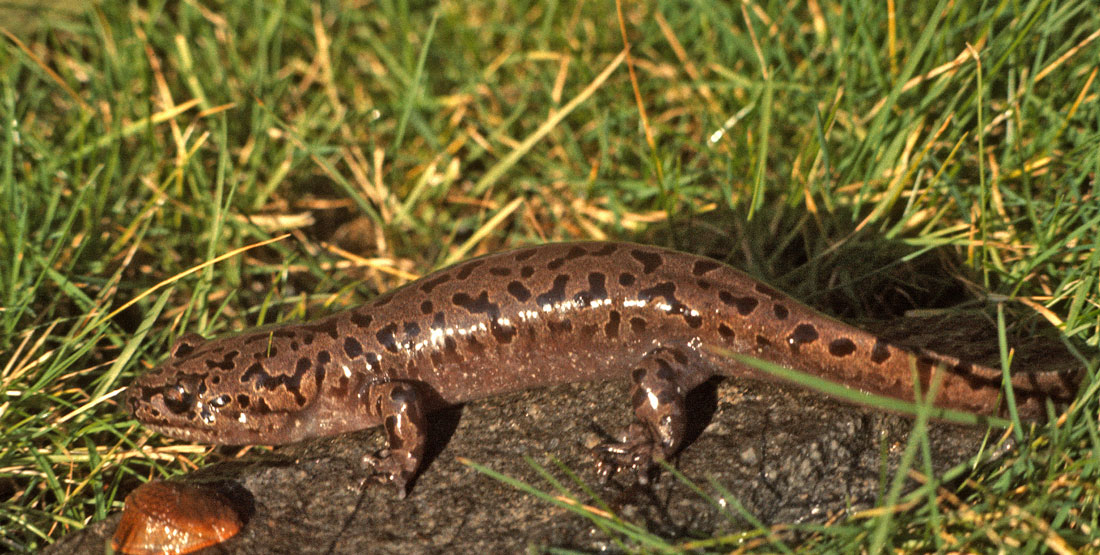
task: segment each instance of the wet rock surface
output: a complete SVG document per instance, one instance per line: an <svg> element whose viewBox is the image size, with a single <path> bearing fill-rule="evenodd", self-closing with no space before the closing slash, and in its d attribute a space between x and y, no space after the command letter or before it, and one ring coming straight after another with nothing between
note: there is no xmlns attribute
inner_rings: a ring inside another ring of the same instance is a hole
<svg viewBox="0 0 1100 555"><path fill-rule="evenodd" d="M382 447L382 435L376 430L297 444L251 460L224 462L201 469L182 479L194 482L229 482L240 486L237 494L254 509L240 535L203 553L307 553L518 552L530 545L595 550L615 547L611 540L586 520L486 476L458 462L462 456L551 492L554 488L523 460L524 455L544 466L583 500L580 488L553 465L550 456L560 459L626 519L665 537L688 539L748 528L747 522L730 518L666 473L651 487L629 486L631 475L622 472L610 486L596 485L589 448L602 439L598 427L610 432L627 424L627 382L612 383L571 385L476 403L443 415L458 425L445 448L423 471L406 500L398 499L392 486L361 482L367 474L360 457ZM711 477L733 493L749 512L765 523L823 521L839 512L871 507L882 486L883 465L895 466L913 421L825 399L818 394L767 384L736 384L728 379L715 387L706 384L696 394L704 410L714 409L709 426L680 454L676 467L711 495L720 495L707 481ZM933 427L934 460L942 467L960 462L978 450L984 430L939 424ZM118 524L117 514L57 543L49 553L99 553Z"/></svg>
<svg viewBox="0 0 1100 555"><path fill-rule="evenodd" d="M589 449L629 423L627 380L602 383L574 384L480 401L435 415L430 459L406 499L399 499L393 486L364 481L370 470L360 459L383 446L382 433L373 430L290 445L266 454L215 464L178 479L191 482L228 484L235 503L251 510L239 535L200 553L392 553L521 552L532 546L569 548L584 551L616 550L617 544L587 520L480 473L460 462L466 458L550 492L555 490L523 457L542 465L583 502L594 504L551 459L558 458L623 518L667 539L701 538L752 528L745 520L716 507L666 472L652 486L634 486L631 473L620 473L610 485L597 485ZM844 513L872 507L892 477L914 423L912 419L840 402L793 386L726 379L707 382L691 398L693 433L674 465L709 495L720 497L710 479L726 488L748 512L765 524L827 521ZM977 454L987 436L984 428L932 423L930 436L932 459L938 472ZM45 553L102 553L118 523L119 513L60 540Z"/></svg>

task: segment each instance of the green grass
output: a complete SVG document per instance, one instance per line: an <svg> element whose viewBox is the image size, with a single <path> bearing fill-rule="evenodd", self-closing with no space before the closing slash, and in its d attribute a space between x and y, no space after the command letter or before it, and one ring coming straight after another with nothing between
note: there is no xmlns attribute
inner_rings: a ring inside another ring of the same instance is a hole
<svg viewBox="0 0 1100 555"><path fill-rule="evenodd" d="M33 28L6 28L0 63L0 550L32 551L119 508L122 495L140 479L184 471L201 462L204 449L181 446L144 432L119 406L119 391L162 358L171 340L185 331L213 334L264 322L300 319L351 305L454 259L516 245L577 238L624 238L718 254L813 304L845 317L892 317L907 309L955 305L1003 310L1011 338L1053 329L1095 370L1100 336L1100 210L1095 179L1100 172L1099 15L1090 2L1068 0L902 3L894 14L883 3L848 0L670 3L625 6L621 22L632 47L627 59L614 3L445 2L436 9L387 1L359 6L286 0L280 3L158 3L140 8L109 2L69 19L54 17ZM934 476L899 509L884 507L816 531L804 550L1098 548L1097 387L1093 382L1069 416L1039 432L1004 466L945 483ZM199 268L221 254L284 234L284 239Z"/></svg>

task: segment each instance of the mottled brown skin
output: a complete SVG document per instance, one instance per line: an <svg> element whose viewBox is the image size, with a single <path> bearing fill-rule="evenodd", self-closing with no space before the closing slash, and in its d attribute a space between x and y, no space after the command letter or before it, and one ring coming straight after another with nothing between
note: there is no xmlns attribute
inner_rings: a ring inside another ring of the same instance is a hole
<svg viewBox="0 0 1100 555"><path fill-rule="evenodd" d="M604 478L625 465L637 469L643 480L654 460L669 457L681 444L685 425L684 396L713 375L766 378L761 372L711 352L709 345L765 359L861 390L912 401L914 369L925 392L938 368L945 370L935 405L988 415L1003 414L1002 371L929 352L907 350L821 314L741 272L710 259L660 248L626 243L588 242L541 245L479 257L434 273L357 307L310 323L279 325L209 341L190 334L174 344L169 360L131 386L128 403L135 417L151 429L184 440L221 444L279 444L385 424L389 447L374 460L376 472L403 491L423 457L427 414L446 406L528 388L631 375L635 420L622 441L597 448L599 474ZM1075 375L1030 372L1012 377L1018 410L1024 418L1043 418L1047 399L1061 404L1072 400L1077 384Z"/></svg>

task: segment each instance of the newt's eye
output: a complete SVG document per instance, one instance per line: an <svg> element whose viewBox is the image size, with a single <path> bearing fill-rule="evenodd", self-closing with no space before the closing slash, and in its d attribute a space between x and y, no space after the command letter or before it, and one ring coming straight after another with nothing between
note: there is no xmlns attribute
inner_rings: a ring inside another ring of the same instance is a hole
<svg viewBox="0 0 1100 555"><path fill-rule="evenodd" d="M166 408L172 412L178 414L187 414L194 405L194 396L187 392L185 388L178 385L167 390L164 397L164 403Z"/></svg>
<svg viewBox="0 0 1100 555"><path fill-rule="evenodd" d="M165 388L164 395L166 401L177 402L181 402L187 395L186 389L180 383L172 386Z"/></svg>

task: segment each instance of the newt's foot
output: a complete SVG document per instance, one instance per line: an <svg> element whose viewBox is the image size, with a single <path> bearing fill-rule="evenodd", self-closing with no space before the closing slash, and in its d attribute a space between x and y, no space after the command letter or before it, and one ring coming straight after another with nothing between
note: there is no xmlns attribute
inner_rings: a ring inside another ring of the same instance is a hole
<svg viewBox="0 0 1100 555"><path fill-rule="evenodd" d="M664 458L662 448L655 442L643 433L637 433L636 427L632 426L624 441L614 441L602 443L593 449L593 454L596 459L596 471L600 484L606 484L620 469L626 469L634 473L637 484L648 485L659 469L656 461Z"/></svg>
<svg viewBox="0 0 1100 555"><path fill-rule="evenodd" d="M399 453L393 452L389 449L381 449L376 455L363 455L363 463L371 467L371 474L364 480L382 484L390 483L396 487L398 498L403 499L407 496L409 484L415 475L418 462L411 457L401 457Z"/></svg>

